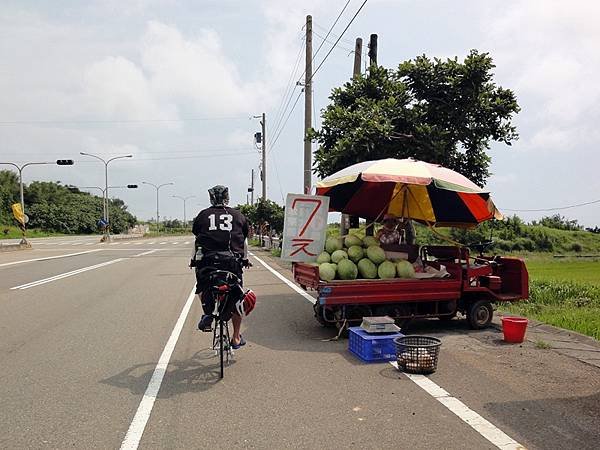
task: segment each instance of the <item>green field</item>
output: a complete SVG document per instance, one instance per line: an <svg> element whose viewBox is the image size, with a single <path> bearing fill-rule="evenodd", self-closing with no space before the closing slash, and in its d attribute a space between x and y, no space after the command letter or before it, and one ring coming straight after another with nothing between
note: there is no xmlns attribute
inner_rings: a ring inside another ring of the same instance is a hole
<svg viewBox="0 0 600 450"><path fill-rule="evenodd" d="M530 278L530 297L529 301L501 305L501 309L536 319L549 324L579 332L593 337L600 340L600 259L574 258L554 258L547 256L530 255L527 259L527 266Z"/></svg>
<svg viewBox="0 0 600 450"><path fill-rule="evenodd" d="M22 231L18 227L14 226L0 225L0 239L20 239L22 236ZM59 233L56 233L44 231L37 229L27 229L27 238L37 238L42 237L59 236L63 234Z"/></svg>

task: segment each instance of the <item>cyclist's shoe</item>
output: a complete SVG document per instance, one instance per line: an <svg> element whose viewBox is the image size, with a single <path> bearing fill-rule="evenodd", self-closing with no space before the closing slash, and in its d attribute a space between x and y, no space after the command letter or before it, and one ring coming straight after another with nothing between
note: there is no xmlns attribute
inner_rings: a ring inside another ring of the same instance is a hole
<svg viewBox="0 0 600 450"><path fill-rule="evenodd" d="M204 332L208 332L212 331L212 325L213 319L212 315L202 315L201 319L198 324L198 329Z"/></svg>
<svg viewBox="0 0 600 450"><path fill-rule="evenodd" d="M246 342L242 335L240 335L240 340L238 344L233 343L233 339L231 342L231 347L236 350L245 345L246 345Z"/></svg>

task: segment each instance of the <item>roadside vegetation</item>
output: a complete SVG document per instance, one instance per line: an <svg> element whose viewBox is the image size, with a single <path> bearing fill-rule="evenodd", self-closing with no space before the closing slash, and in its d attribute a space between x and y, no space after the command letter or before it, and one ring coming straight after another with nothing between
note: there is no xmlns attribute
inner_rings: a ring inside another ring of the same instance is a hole
<svg viewBox="0 0 600 450"><path fill-rule="evenodd" d="M20 228L16 226L10 225L0 225L0 239L20 239L22 236L22 232ZM38 229L27 229L27 238L36 238L58 236L64 235L61 233L57 233L45 231Z"/></svg>
<svg viewBox="0 0 600 450"><path fill-rule="evenodd" d="M94 195L81 191L75 187L63 185L59 182L45 182L35 181L24 185L25 212L29 218L27 237L36 237L30 230L38 230L46 235L63 234L91 234L101 232L98 223L103 215L103 204L102 197ZM18 178L14 171L1 170L0 175L0 238L4 238L13 232L11 227L17 227L17 221L12 217L11 205L20 202ZM109 209L112 232L116 234L124 232L136 223L136 218L127 211L127 207L121 199L111 198L109 204ZM2 233L4 229L9 229L9 233Z"/></svg>

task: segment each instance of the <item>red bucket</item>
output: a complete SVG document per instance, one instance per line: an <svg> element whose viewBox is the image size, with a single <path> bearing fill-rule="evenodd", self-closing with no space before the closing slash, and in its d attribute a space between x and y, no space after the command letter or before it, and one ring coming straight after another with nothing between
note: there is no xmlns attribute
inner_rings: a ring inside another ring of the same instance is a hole
<svg viewBox="0 0 600 450"><path fill-rule="evenodd" d="M522 343L524 339L527 326L528 322L528 318L514 317L502 317L502 322L504 338L504 342L515 343Z"/></svg>

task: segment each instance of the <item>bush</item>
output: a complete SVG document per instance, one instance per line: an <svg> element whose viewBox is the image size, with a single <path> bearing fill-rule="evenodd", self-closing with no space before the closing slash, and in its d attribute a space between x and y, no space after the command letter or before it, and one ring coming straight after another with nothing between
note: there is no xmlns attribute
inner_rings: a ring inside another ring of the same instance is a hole
<svg viewBox="0 0 600 450"><path fill-rule="evenodd" d="M571 245L571 251L578 253L582 252L583 249L581 244L577 242L576 242Z"/></svg>
<svg viewBox="0 0 600 450"><path fill-rule="evenodd" d="M535 242L532 240L528 238L517 238L514 242L512 246L512 250L515 251L529 251L531 252L535 250L536 246Z"/></svg>

